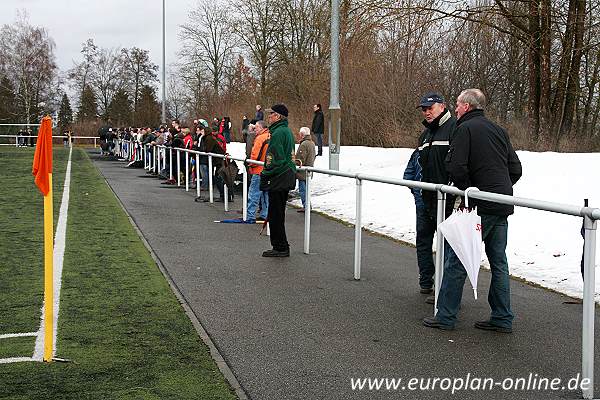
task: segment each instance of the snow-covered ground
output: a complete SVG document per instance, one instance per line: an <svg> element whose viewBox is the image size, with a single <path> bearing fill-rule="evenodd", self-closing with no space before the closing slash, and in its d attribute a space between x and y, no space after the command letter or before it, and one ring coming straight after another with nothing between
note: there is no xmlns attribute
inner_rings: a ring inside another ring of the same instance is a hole
<svg viewBox="0 0 600 400"><path fill-rule="evenodd" d="M580 235L582 218L524 208L516 207L514 216L509 217L509 228L507 253L511 275L516 276L574 297L583 297L583 287L580 268L583 241ZM597 183L597 174L600 169L600 153L541 153L518 151L523 168L523 176L514 187L514 196L582 206L584 198L588 198L591 206L600 207L600 187ZM371 182L363 182L363 227L411 243L415 244L415 210L412 194L408 188ZM340 171L401 178L412 151L404 148L373 148L358 146L342 146L340 157ZM312 208L353 224L355 215L355 185L352 179L315 174L311 184ZM243 144L231 143L228 149L233 156L244 156ZM324 148L324 157L317 157L315 167L328 168L328 149ZM595 285L596 301L600 303L600 272L597 268ZM600 247L595 252L600 253Z"/></svg>

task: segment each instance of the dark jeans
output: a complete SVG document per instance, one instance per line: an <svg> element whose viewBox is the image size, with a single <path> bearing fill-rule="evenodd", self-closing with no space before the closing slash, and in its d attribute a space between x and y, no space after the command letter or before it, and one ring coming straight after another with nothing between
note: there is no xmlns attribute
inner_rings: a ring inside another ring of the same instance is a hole
<svg viewBox="0 0 600 400"><path fill-rule="evenodd" d="M431 217L425 207L416 207L416 239L417 257L419 272L419 283L422 288L432 288L434 284L434 280L435 266L433 258L432 249L433 240L437 225L436 219Z"/></svg>
<svg viewBox="0 0 600 400"><path fill-rule="evenodd" d="M315 134L317 144L318 148L318 152L317 155L322 155L323 138L323 134L322 133L320 134Z"/></svg>
<svg viewBox="0 0 600 400"><path fill-rule="evenodd" d="M495 325L508 328L512 327L512 323L514 316L511 310L510 299L510 283L506 253L508 224L506 216L485 215L481 216L483 230L482 236L485 247L485 251L489 261L492 275L488 299L491 310L490 322ZM446 247L447 254L445 261L444 273L438 299L438 312L436 316L441 323L454 326L461 301L463 288L467 274L463 266L450 246Z"/></svg>
<svg viewBox="0 0 600 400"><path fill-rule="evenodd" d="M270 239L273 249L279 251L285 251L289 250L289 243L288 245L285 229L285 212L288 195L288 191L270 191L269 194L268 220L270 231Z"/></svg>

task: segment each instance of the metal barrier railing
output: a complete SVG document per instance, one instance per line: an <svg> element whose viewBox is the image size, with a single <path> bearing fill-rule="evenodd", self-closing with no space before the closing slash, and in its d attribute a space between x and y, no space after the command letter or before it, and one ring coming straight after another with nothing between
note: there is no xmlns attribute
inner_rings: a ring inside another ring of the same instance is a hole
<svg viewBox="0 0 600 400"><path fill-rule="evenodd" d="M94 148L98 147L97 146L97 140L99 140L99 137L82 136L77 136L57 135L53 135L52 138L59 138L63 139L68 138L70 139L69 144L71 147L77 139L84 140L92 140L93 138L94 144ZM13 135L0 135L0 138L7 138L15 140L14 146L17 147L22 146L27 145L20 140L22 139L29 139L33 138L37 139L37 135L21 135L15 134ZM6 144L0 144L1 145L8 145L12 146L13 144L8 143Z"/></svg>
<svg viewBox="0 0 600 400"><path fill-rule="evenodd" d="M594 391L594 327L595 305L594 294L596 238L597 221L600 217L600 208L585 207L517 197L481 191L476 188L468 188L469 197L504 204L570 215L584 218L584 279L582 335L582 379L587 379L590 384L583 392L583 398L592 399ZM350 178L355 180L356 190L355 238L354 243L354 280L360 280L361 269L362 209L362 182L366 181L383 183L437 192L437 225L445 220L446 193L463 197L465 192L453 186L391 178L366 174L354 173L309 167L301 167L298 169L306 171L306 188L304 240L303 252L309 255L310 243L311 178L313 173ZM144 155L144 168L149 169L154 168L162 162L157 158L163 156L162 164L165 166L167 150L171 162L174 149L177 155L177 185L181 186L180 178L181 152L185 153L186 160L185 189L189 191L189 154L196 155L196 165L199 166L199 156L208 156L209 172L209 201L213 204L213 157L240 161L248 164L265 165L259 161L225 155L159 145L155 146L138 144ZM435 296L434 315L437 309L437 299L442 280L444 252L444 237L438 229L435 274ZM243 181L243 197L247 200L247 171L242 167ZM229 211L227 185L224 185L224 210ZM246 200L243 204L243 221L247 220ZM173 179L172 162L169 163L170 179ZM155 147L156 151L146 152L147 147ZM197 175L197 194L199 197L199 184Z"/></svg>

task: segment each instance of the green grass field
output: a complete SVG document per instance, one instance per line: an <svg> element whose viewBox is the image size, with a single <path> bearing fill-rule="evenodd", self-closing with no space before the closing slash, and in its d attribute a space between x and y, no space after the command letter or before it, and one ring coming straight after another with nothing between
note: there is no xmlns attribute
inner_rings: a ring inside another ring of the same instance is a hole
<svg viewBox="0 0 600 400"><path fill-rule="evenodd" d="M235 397L201 341L170 288L111 192L83 150L73 149L71 189L58 330L57 356L73 361L69 363L26 363L0 364L0 399L231 399ZM0 261L0 334L36 331L39 327L43 292L43 257L42 222L43 200L31 177L32 149L0 147L0 172L3 190L0 194L0 242L2 246ZM54 147L54 210L56 223L60 204L68 151L60 147ZM0 357L32 356L35 337L0 339Z"/></svg>

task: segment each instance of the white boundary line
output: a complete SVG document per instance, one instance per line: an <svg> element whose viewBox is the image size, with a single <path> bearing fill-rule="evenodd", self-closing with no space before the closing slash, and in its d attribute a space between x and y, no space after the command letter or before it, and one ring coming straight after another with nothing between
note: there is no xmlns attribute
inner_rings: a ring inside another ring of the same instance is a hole
<svg viewBox="0 0 600 400"><path fill-rule="evenodd" d="M28 337L37 336L38 334L38 332L30 332L26 333L20 333L8 334L4 334L0 335L0 339L12 338L21 337Z"/></svg>
<svg viewBox="0 0 600 400"><path fill-rule="evenodd" d="M4 364L20 362L26 362L37 361L30 357L14 357L12 358L8 358L0 359L0 364Z"/></svg>
<svg viewBox="0 0 600 400"><path fill-rule="evenodd" d="M70 148L65 176L63 193L54 241L53 263L54 271L53 279L54 295L54 304L53 349L53 358L56 354L57 331L60 297L61 282L66 240L66 232L70 192L71 162L72 148ZM32 357L16 357L0 359L0 364L8 363L32 361L43 361L44 343L44 332L45 320L44 305L42 305L42 312L39 330L34 333L8 334L0 336L0 339L6 337L33 336L37 336L35 346L34 352Z"/></svg>

